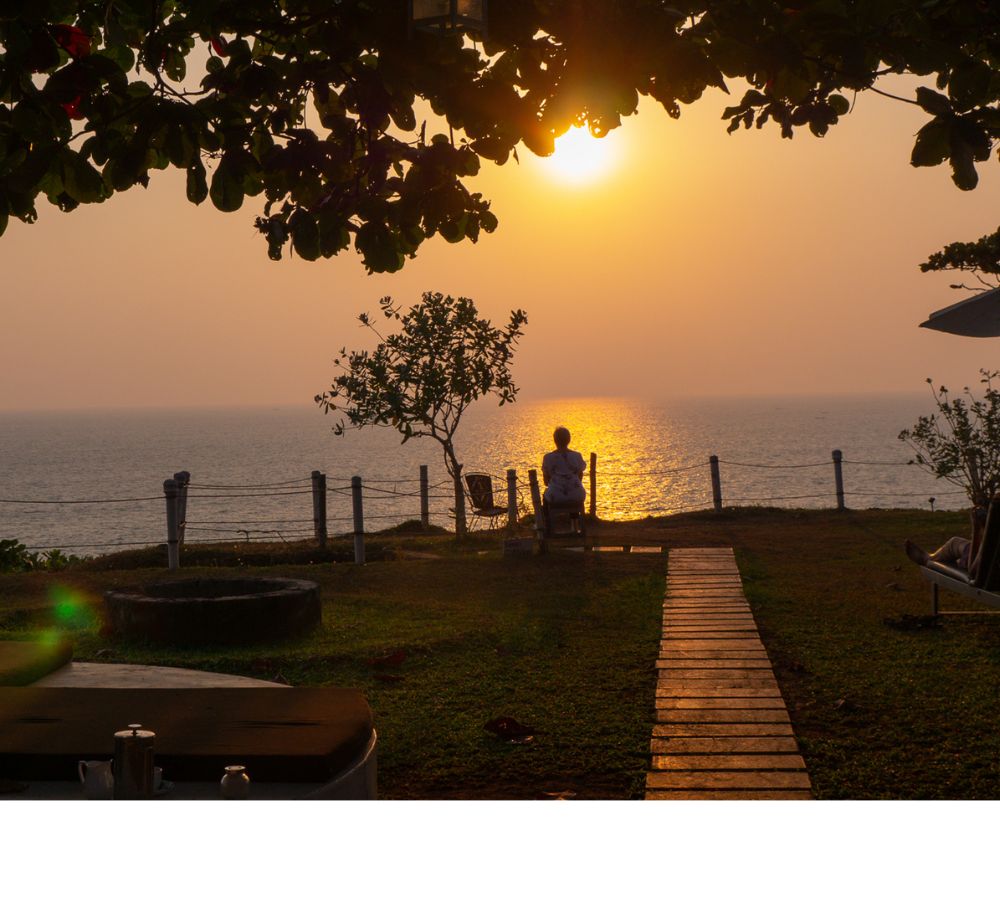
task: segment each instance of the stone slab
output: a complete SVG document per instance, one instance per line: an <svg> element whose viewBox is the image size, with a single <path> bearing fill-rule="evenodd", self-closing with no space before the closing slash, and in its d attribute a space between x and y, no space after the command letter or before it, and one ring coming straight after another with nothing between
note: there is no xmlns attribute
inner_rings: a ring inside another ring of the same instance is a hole
<svg viewBox="0 0 1000 915"><path fill-rule="evenodd" d="M75 662L37 681L34 685L38 687L77 688L89 687L131 689L202 688L265 688L269 687L288 688L287 685L248 677L188 669L134 664Z"/></svg>

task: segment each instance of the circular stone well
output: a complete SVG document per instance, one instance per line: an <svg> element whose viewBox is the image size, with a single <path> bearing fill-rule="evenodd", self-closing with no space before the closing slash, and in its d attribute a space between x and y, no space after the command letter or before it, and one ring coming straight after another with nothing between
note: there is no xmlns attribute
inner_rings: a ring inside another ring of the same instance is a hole
<svg viewBox="0 0 1000 915"><path fill-rule="evenodd" d="M150 583L140 588L105 592L106 631L114 635L166 644L192 646L253 644L306 634L317 628L321 620L321 605L318 582L281 578L198 578Z"/></svg>

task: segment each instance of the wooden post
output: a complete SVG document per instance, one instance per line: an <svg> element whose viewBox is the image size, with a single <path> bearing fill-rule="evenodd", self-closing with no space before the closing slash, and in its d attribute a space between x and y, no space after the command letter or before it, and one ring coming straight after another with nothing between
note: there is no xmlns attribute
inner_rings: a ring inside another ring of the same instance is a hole
<svg viewBox="0 0 1000 915"><path fill-rule="evenodd" d="M455 514L455 518L456 536L460 538L465 536L467 532L464 489L462 479L462 473L463 465L457 463L456 468L456 475L454 480Z"/></svg>
<svg viewBox="0 0 1000 915"><path fill-rule="evenodd" d="M507 523L509 528L515 528L518 522L517 492L516 469L508 469L506 475L507 483L508 513Z"/></svg>
<svg viewBox="0 0 1000 915"><path fill-rule="evenodd" d="M167 541L168 569L175 570L179 568L178 517L178 481L172 478L164 481L163 485L166 508L167 524Z"/></svg>
<svg viewBox="0 0 1000 915"><path fill-rule="evenodd" d="M832 452L832 457L834 466L837 510L845 510L844 491L842 467L842 451L835 448Z"/></svg>
<svg viewBox="0 0 1000 915"><path fill-rule="evenodd" d="M542 508L540 490L538 480L537 470L533 468L528 471L529 481L529 487L533 509L536 514L540 512Z"/></svg>
<svg viewBox="0 0 1000 915"><path fill-rule="evenodd" d="M186 508L188 491L188 487L190 480L190 473L186 471L182 471L174 474L174 479L178 484L177 514L178 518L178 541L180 546L183 546L185 540L186 526Z"/></svg>
<svg viewBox="0 0 1000 915"><path fill-rule="evenodd" d="M420 506L421 524L423 529L428 530L430 523L429 500L429 488L428 465L420 465Z"/></svg>
<svg viewBox="0 0 1000 915"><path fill-rule="evenodd" d="M361 476L353 476L351 480L353 520L355 564L365 564L364 526L363 511L362 480Z"/></svg>
<svg viewBox="0 0 1000 915"><path fill-rule="evenodd" d="M538 480L537 470L533 468L529 470L529 486L535 518L535 523L536 531L542 531L544 528L543 515L543 510Z"/></svg>
<svg viewBox="0 0 1000 915"><path fill-rule="evenodd" d="M321 472L314 469L311 473L312 505L314 536L317 541L319 540L319 479Z"/></svg>
<svg viewBox="0 0 1000 915"><path fill-rule="evenodd" d="M320 548L325 550L327 543L327 496L326 475L318 471L311 471L314 524L314 533Z"/></svg>
<svg viewBox="0 0 1000 915"><path fill-rule="evenodd" d="M710 455L710 461L711 477L713 496L714 510L718 512L722 510L723 505L722 501L721 482L719 467L719 459L717 455Z"/></svg>
<svg viewBox="0 0 1000 915"><path fill-rule="evenodd" d="M596 518L597 492L597 454L592 452L590 456L589 468L590 482L589 507L589 514L591 518Z"/></svg>

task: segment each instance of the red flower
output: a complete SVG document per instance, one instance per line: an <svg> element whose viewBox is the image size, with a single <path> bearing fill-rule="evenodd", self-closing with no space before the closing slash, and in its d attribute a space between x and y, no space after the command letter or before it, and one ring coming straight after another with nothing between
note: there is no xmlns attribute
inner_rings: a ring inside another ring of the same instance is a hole
<svg viewBox="0 0 1000 915"><path fill-rule="evenodd" d="M76 120L84 119L85 115L80 111L79 106L82 100L82 96L78 95L70 102L62 103L60 105L70 118Z"/></svg>
<svg viewBox="0 0 1000 915"><path fill-rule="evenodd" d="M77 59L88 56L91 50L91 39L83 30L75 26L61 25L54 25L52 29L52 35L57 44L65 50L72 58Z"/></svg>
<svg viewBox="0 0 1000 915"><path fill-rule="evenodd" d="M217 55L221 57L228 56L228 42L224 37L219 36L211 38L210 45Z"/></svg>

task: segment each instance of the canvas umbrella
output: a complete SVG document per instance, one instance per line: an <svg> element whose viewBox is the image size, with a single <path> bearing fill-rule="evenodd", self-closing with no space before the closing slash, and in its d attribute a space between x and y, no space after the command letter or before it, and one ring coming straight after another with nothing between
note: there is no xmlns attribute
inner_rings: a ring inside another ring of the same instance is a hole
<svg viewBox="0 0 1000 915"><path fill-rule="evenodd" d="M947 307L934 312L918 326L947 333L971 337L991 337L1000 336L1000 289L991 289Z"/></svg>

